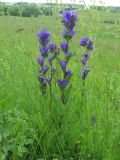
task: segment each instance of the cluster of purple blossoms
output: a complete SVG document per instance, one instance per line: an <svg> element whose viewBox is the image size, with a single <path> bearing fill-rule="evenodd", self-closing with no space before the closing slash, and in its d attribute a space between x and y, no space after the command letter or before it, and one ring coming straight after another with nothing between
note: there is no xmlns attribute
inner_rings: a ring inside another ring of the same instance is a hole
<svg viewBox="0 0 120 160"><path fill-rule="evenodd" d="M38 32L39 42L41 46L40 47L40 51L43 58L44 56L44 58L48 56L49 52L49 48L48 44L50 40L50 33L46 30L40 30L42 31Z"/></svg>
<svg viewBox="0 0 120 160"><path fill-rule="evenodd" d="M52 54L52 55L48 60L50 65L52 65L53 60L59 55L59 53L60 49L56 47L58 46L57 45L53 43L52 42L49 46L50 51Z"/></svg>
<svg viewBox="0 0 120 160"><path fill-rule="evenodd" d="M51 72L51 81L53 76L56 72L56 70L57 69L53 68L53 62L55 59L59 54L60 49L56 47L58 46L57 45L53 43L49 45L50 51L52 55L49 57L48 61L50 66Z"/></svg>
<svg viewBox="0 0 120 160"><path fill-rule="evenodd" d="M59 56L59 48L58 50L56 44L53 43L49 44L50 40L50 36L51 36L49 32L46 30L42 30L37 34L39 38L40 48L40 50L41 56L37 58L38 63L40 64L40 68L39 72L41 73L38 74L38 78L40 82L42 88L42 92L44 95L46 91L46 87L47 83L50 84L51 84L52 79L52 75L55 74L56 70L57 69L52 68L52 64L53 60L57 57L58 54ZM51 74L50 72L51 76L49 77L47 77L46 74L49 69L51 69ZM45 63L46 59L49 63L49 65L45 65ZM51 55L52 53L52 57ZM50 58L49 56L50 54Z"/></svg>
<svg viewBox="0 0 120 160"><path fill-rule="evenodd" d="M69 12L71 11L64 11L66 12L62 12L62 17L63 15L62 22L65 28L62 33L62 37L63 36L65 40L63 43L62 42L60 46L63 52L64 52L64 56L65 56L64 60L60 62L61 69L63 70L64 75L62 81L61 79L57 81L58 84L60 88L64 89L65 88L68 86L70 78L71 78L72 74L71 70L67 70L68 61L69 61L72 55L72 53L73 52L69 51L69 40L71 40L71 38L75 35L75 31L73 30L76 24L76 22L78 18L78 16L76 12L75 11Z"/></svg>
<svg viewBox="0 0 120 160"><path fill-rule="evenodd" d="M38 78L40 82L42 90L42 94L45 94L46 90L46 86L48 82L49 85L51 82L51 78L46 77L46 74L49 69L49 66L47 65L45 65L45 60L47 57L49 53L50 49L48 45L48 44L50 40L50 33L46 30L41 30L38 34L40 46L40 50L41 56L37 58L37 60L40 66L39 75L38 73Z"/></svg>
<svg viewBox="0 0 120 160"><path fill-rule="evenodd" d="M72 53L73 52L69 51L69 42L75 34L75 31L73 30L76 24L76 22L78 18L78 16L76 12L75 11L69 12L71 11L66 11L62 13L63 19L62 17L62 22L65 28L62 33L62 35L65 40L65 41L62 42L60 46L62 50L64 53L64 60L60 61L60 66L63 72L63 78L58 80L57 82L61 90L64 91L65 88L68 87L69 83L69 81L72 75L72 71L68 69L67 68L68 63L72 55ZM66 100L65 96L66 97L63 93L62 94L61 99L62 97L62 101L64 104Z"/></svg>
<svg viewBox="0 0 120 160"><path fill-rule="evenodd" d="M51 36L49 32L46 30L40 30L42 31L38 32L39 41L41 45L41 46L45 46L49 43L50 39L50 35Z"/></svg>
<svg viewBox="0 0 120 160"><path fill-rule="evenodd" d="M88 65L87 67L87 62L89 59L89 55L90 57L89 52L91 50L93 50L93 44L92 40L87 37L83 37L80 41L80 46L81 46L85 47L86 51L86 53L83 53L81 60L82 66L83 66L81 70L82 74L81 77L84 81L85 80L87 76L89 71L90 71L90 67Z"/></svg>
<svg viewBox="0 0 120 160"><path fill-rule="evenodd" d="M75 34L75 31L73 30L76 24L77 19L78 21L78 16L76 12L77 11L71 11L73 12L68 11L64 11L63 13L62 11L62 15L63 17L62 22L65 28L62 32L62 36L63 36L65 40L69 41Z"/></svg>
<svg viewBox="0 0 120 160"><path fill-rule="evenodd" d="M87 50L93 50L93 44L92 40L87 37L83 37L80 41L80 46L86 47Z"/></svg>
<svg viewBox="0 0 120 160"><path fill-rule="evenodd" d="M57 83L62 92L61 97L61 99L64 105L67 101L68 97L69 97L68 92L70 92L70 80L72 76L72 71L67 67L70 60L73 54L72 53L69 49L69 43L72 38L75 34L74 28L78 19L78 16L76 12L74 11L65 11L63 12L62 13L62 21L61 21L65 28L62 32L62 35L64 39L65 40L61 43L60 48L57 48L57 45L53 43L50 44L50 37L51 37L50 33L46 30L41 30L38 34L40 46L40 50L41 56L37 58L37 60L40 66L40 68L38 76L39 81L40 81L42 92L44 95L46 92L46 85L49 84L50 88L50 94L51 92L51 84L53 77L53 76L56 72L56 70L57 69L53 68L53 61L57 58L60 64L60 68L61 68L63 73L63 77L57 80ZM93 44L92 40L87 37L83 37L80 41L80 46L82 46L85 48L85 52L82 54L81 63L82 63L82 67L81 71L82 73L81 77L84 81L85 80L90 70L90 68L87 64L88 61L90 56L90 51L92 51L94 47L93 48ZM64 58L61 60L58 58L56 57L59 55L60 49L62 50L64 54ZM49 73L51 74L49 76L48 72ZM47 65L46 63L47 61Z"/></svg>

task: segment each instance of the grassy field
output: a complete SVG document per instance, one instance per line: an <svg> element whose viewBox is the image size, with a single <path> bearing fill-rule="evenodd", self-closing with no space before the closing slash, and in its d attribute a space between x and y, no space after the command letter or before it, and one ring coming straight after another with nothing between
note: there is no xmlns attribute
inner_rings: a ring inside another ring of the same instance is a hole
<svg viewBox="0 0 120 160"><path fill-rule="evenodd" d="M72 40L70 47L75 56L70 61L69 66L74 74L71 79L72 87L69 99L67 105L63 105L60 99L60 92L57 85L53 85L53 94L51 107L50 111L50 104L49 87L46 92L48 92L45 96L41 96L39 86L39 82L36 76L39 68L35 58L39 56L39 45L37 36L37 32L43 28L48 29L52 35L51 41L58 44L59 46L63 39L61 35L62 27L60 15L47 17L48 16L41 16L38 18L27 18L3 16L0 17L0 160L73 160L120 160L120 14L116 13L97 11L86 11L78 11L79 15L79 21L78 21L75 29L77 34ZM82 81L80 77L81 65L80 60L83 50L79 45L79 39L83 36L87 36L92 38L95 44L95 48L90 58L89 65L91 66L91 70L85 82L85 95L83 99L82 94ZM61 76L61 72L57 64L53 64L57 67L58 74L57 78ZM112 24L103 22L111 19L114 23ZM24 31L17 32L20 27Z"/></svg>

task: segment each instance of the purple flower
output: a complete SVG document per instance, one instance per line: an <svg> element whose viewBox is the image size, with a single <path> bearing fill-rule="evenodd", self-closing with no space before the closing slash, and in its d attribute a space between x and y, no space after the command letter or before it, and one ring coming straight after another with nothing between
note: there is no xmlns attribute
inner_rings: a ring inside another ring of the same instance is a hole
<svg viewBox="0 0 120 160"><path fill-rule="evenodd" d="M75 35L75 31L71 30L70 31L64 30L63 29L62 36L67 40L69 40Z"/></svg>
<svg viewBox="0 0 120 160"><path fill-rule="evenodd" d="M44 61L43 57L38 57L37 60L40 65L43 65Z"/></svg>
<svg viewBox="0 0 120 160"><path fill-rule="evenodd" d="M85 80L87 76L89 71L90 71L90 67L88 66L84 66L81 71L82 73L81 79L82 78L84 80Z"/></svg>
<svg viewBox="0 0 120 160"><path fill-rule="evenodd" d="M45 45L48 44L49 40L50 42L50 33L46 30L40 30L42 31L38 32L38 34L37 34L39 38L39 41L41 45Z"/></svg>
<svg viewBox="0 0 120 160"><path fill-rule="evenodd" d="M38 76L38 79L41 85L42 92L43 96L46 92L46 87L47 81L44 75L40 74L36 75Z"/></svg>
<svg viewBox="0 0 120 160"><path fill-rule="evenodd" d="M71 11L64 11L66 12L62 12L63 17L62 22L67 29L67 30L71 29L73 29L73 26L74 28L75 24L73 25L72 23L72 28L71 27L70 29L71 23L75 22L78 18L78 16L76 12L75 11L69 12Z"/></svg>
<svg viewBox="0 0 120 160"><path fill-rule="evenodd" d="M82 46L86 46L89 42L91 40L87 37L83 37L80 41L80 45Z"/></svg>
<svg viewBox="0 0 120 160"><path fill-rule="evenodd" d="M71 12L69 11L64 11L66 12L62 12L63 17L62 22L65 26L69 25L71 23L72 17Z"/></svg>
<svg viewBox="0 0 120 160"><path fill-rule="evenodd" d="M63 51L67 52L68 48L68 43L69 42L65 41L63 43L62 42L60 46Z"/></svg>
<svg viewBox="0 0 120 160"><path fill-rule="evenodd" d="M52 63L53 59L51 56L48 60L50 64Z"/></svg>
<svg viewBox="0 0 120 160"><path fill-rule="evenodd" d="M43 73L46 73L48 71L49 67L46 65L47 66L42 66L41 68Z"/></svg>
<svg viewBox="0 0 120 160"><path fill-rule="evenodd" d="M49 47L51 52L54 52L55 51L57 46L55 45L57 44L50 44Z"/></svg>
<svg viewBox="0 0 120 160"><path fill-rule="evenodd" d="M53 57L54 55L54 58L59 55L59 50L57 51L55 51Z"/></svg>
<svg viewBox="0 0 120 160"><path fill-rule="evenodd" d="M57 82L57 83L61 89L63 89L68 86L69 83L68 80L60 80L60 78Z"/></svg>
<svg viewBox="0 0 120 160"><path fill-rule="evenodd" d="M87 37L83 37L80 41L80 45L82 46L86 46L88 50L93 50L93 44L92 40Z"/></svg>
<svg viewBox="0 0 120 160"><path fill-rule="evenodd" d="M39 74L37 75L39 80L42 84L42 85L46 85L46 78L43 76L45 75Z"/></svg>
<svg viewBox="0 0 120 160"><path fill-rule="evenodd" d="M69 78L70 78L72 74L71 70L68 70L65 72L65 76Z"/></svg>
<svg viewBox="0 0 120 160"><path fill-rule="evenodd" d="M73 37L74 36L76 32L72 30L69 31L69 36Z"/></svg>
<svg viewBox="0 0 120 160"><path fill-rule="evenodd" d="M40 74L37 75L40 80L43 80L44 79L44 75Z"/></svg>
<svg viewBox="0 0 120 160"><path fill-rule="evenodd" d="M78 15L76 11L72 11L72 16L74 20L78 20Z"/></svg>
<svg viewBox="0 0 120 160"><path fill-rule="evenodd" d="M39 74L37 75L39 80L42 84L42 85L46 85L47 81L49 85L50 84L52 80L51 78L47 78L43 75L41 74Z"/></svg>
<svg viewBox="0 0 120 160"><path fill-rule="evenodd" d="M65 68L66 70L67 62L63 61L62 61L61 60L60 65L64 72Z"/></svg>
<svg viewBox="0 0 120 160"><path fill-rule="evenodd" d="M68 57L72 55L72 52L68 51L64 53L66 54L65 55Z"/></svg>
<svg viewBox="0 0 120 160"><path fill-rule="evenodd" d="M40 47L40 50L41 54L47 56L49 51L49 47L47 46L44 46Z"/></svg>
<svg viewBox="0 0 120 160"><path fill-rule="evenodd" d="M71 23L69 28L71 29L69 30L73 30L73 29L76 24L76 22L73 22Z"/></svg>
<svg viewBox="0 0 120 160"><path fill-rule="evenodd" d="M52 68L51 72L53 73L51 74L55 74L56 73L56 69Z"/></svg>
<svg viewBox="0 0 120 160"><path fill-rule="evenodd" d="M90 39L88 46L87 44L87 49L89 50L93 50L93 43Z"/></svg>
<svg viewBox="0 0 120 160"><path fill-rule="evenodd" d="M81 60L82 64L85 65L89 58L89 55L86 53L84 53Z"/></svg>
<svg viewBox="0 0 120 160"><path fill-rule="evenodd" d="M46 78L46 79L49 85L51 83L52 79L50 78Z"/></svg>

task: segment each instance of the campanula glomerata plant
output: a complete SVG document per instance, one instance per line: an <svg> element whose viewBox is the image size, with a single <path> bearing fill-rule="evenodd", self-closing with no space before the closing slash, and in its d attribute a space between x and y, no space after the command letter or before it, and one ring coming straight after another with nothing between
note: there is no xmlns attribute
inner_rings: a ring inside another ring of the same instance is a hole
<svg viewBox="0 0 120 160"><path fill-rule="evenodd" d="M47 82L50 83L51 81L52 80L48 78L47 79L46 74L49 69L49 66L47 65L45 65L45 61L48 56L49 52L49 48L48 44L50 40L50 33L46 30L41 30L38 34L40 46L40 50L41 56L37 58L37 60L40 65L39 74L38 73L38 78L40 82L40 86L42 91L43 96L46 92L46 88Z"/></svg>
<svg viewBox="0 0 120 160"><path fill-rule="evenodd" d="M52 43L49 44L51 35L50 34L47 30L41 30L38 34L40 46L40 50L41 56L37 58L38 63L40 64L40 68L38 76L38 78L40 82L41 89L43 96L46 92L46 87L48 83L50 87L50 96L52 93L51 85L53 77L53 76L56 72L56 70L57 69L53 68L53 61L59 54L61 50L63 55L62 57L64 58L61 60L59 58L58 62L60 67L62 71L62 78L59 74L58 77L58 78L56 82L58 85L60 89L61 93L61 99L63 104L65 104L67 103L71 88L71 84L70 80L73 74L70 68L68 68L68 64L70 63L70 59L72 58L73 53L69 50L70 42L75 35L76 33L74 29L76 24L78 20L78 16L76 12L77 11L63 11L62 14L62 21L61 21L64 27L64 28L62 32L62 36L64 39L65 40L61 43L59 49L56 44ZM83 37L80 41L80 46L83 46L85 49L85 53L82 54L82 60L81 58L82 67L81 71L82 73L81 77L83 80L83 84L90 70L90 68L87 64L88 59L89 60L90 55L90 51L93 50L93 44L92 40L87 37ZM49 69L50 71L49 76L46 76L48 71ZM46 65L45 61L49 62L48 63L48 65Z"/></svg>
<svg viewBox="0 0 120 160"><path fill-rule="evenodd" d="M61 98L64 105L67 101L68 92L66 96L65 94L65 89L68 89L66 88L71 87L69 82L72 75L72 71L69 69L67 69L67 66L72 56L72 52L70 51L69 50L69 43L72 38L75 34L74 28L76 24L77 19L78 21L78 16L76 12L75 11L69 12L71 11L66 11L62 13L63 18L62 19L62 24L63 24L65 28L62 32L62 35L65 40L65 41L62 42L60 46L62 50L64 53L64 58L61 62L60 60L60 66L63 72L63 76L62 78L57 80L58 85L60 88L62 93Z"/></svg>
<svg viewBox="0 0 120 160"><path fill-rule="evenodd" d="M89 71L90 71L90 66L87 65L87 63L89 59L90 55L90 51L93 50L93 44L92 40L87 37L83 37L80 41L80 46L83 46L85 49L85 51L82 55L81 61L82 65L82 69L81 70L82 73L81 78L83 79L83 83L84 85L84 80L85 80L87 76Z"/></svg>
<svg viewBox="0 0 120 160"><path fill-rule="evenodd" d="M40 66L39 73L38 75L37 75L40 82L41 92L42 90L42 94L43 96L46 92L46 88L48 83L50 86L50 93L51 91L51 86L52 76L55 72L56 70L52 67L52 63L55 58L56 58L59 53L59 49L57 49L57 45L53 43L49 44L50 40L50 36L51 36L49 32L46 30L40 30L42 31L38 32L39 41L40 45L40 50L41 56L37 58L37 60ZM50 76L47 76L47 74L48 70L50 70L50 74L48 74Z"/></svg>

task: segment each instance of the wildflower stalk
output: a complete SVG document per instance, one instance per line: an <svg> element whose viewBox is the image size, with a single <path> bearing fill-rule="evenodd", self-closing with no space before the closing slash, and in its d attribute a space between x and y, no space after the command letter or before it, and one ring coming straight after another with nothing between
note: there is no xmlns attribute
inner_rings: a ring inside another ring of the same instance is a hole
<svg viewBox="0 0 120 160"><path fill-rule="evenodd" d="M63 104L66 104L68 99L68 94L70 94L66 91L72 86L70 86L70 82L69 82L72 75L72 74L71 70L67 70L67 66L72 55L72 52L69 51L69 43L72 38L75 34L75 31L73 30L76 24L76 22L78 18L78 16L76 12L75 11L69 12L71 11L64 11L66 12L62 12L62 17L63 15L62 22L65 28L62 32L62 35L65 40L62 44L61 42L61 48L64 53L64 61L63 59L60 63L61 68L63 72L63 78L58 80L57 82L61 90L61 99Z"/></svg>
<svg viewBox="0 0 120 160"><path fill-rule="evenodd" d="M86 95L85 86L85 81L90 70L90 68L87 64L88 61L90 56L90 50L93 50L93 42L87 37L83 37L80 41L80 46L83 46L85 49L85 51L82 55L81 61L82 65L82 70L81 68L82 76L81 74L82 81L82 85L81 100L81 107L84 108L82 107L84 103L84 106L86 106L86 115L87 127L88 125L88 119L89 121L88 116L88 111L86 103L87 104L86 96L88 95Z"/></svg>
<svg viewBox="0 0 120 160"><path fill-rule="evenodd" d="M46 92L47 83L49 85L50 99L50 109L51 111L52 97L52 86L51 82L53 77L51 76L53 76L52 72L53 68L52 66L52 62L56 57L59 53L59 50L58 52L56 44L52 44L48 45L50 41L50 36L51 36L49 32L46 30L40 30L42 31L38 32L39 41L40 45L40 49L41 57L38 57L37 60L40 66L39 75L38 73L38 77L40 84L40 88L43 96ZM49 76L51 77L47 77L48 70L50 70L50 74ZM50 65L45 65L46 62L50 63L48 64ZM49 55L50 57L52 53L52 57L49 58Z"/></svg>
<svg viewBox="0 0 120 160"><path fill-rule="evenodd" d="M52 83L49 84L50 94L50 111L51 113L52 101ZM52 80L52 62L50 66L51 78L51 82Z"/></svg>
<svg viewBox="0 0 120 160"><path fill-rule="evenodd" d="M59 54L59 49L58 49L56 44L52 43L49 45L49 47L51 55L52 56L48 59L50 67L50 82L53 81L53 75L55 74L56 70L57 69L53 68L53 62ZM52 91L52 83L49 83L50 97L50 109L51 111L52 99L53 99L52 96L53 98Z"/></svg>
<svg viewBox="0 0 120 160"><path fill-rule="evenodd" d="M46 92L47 81L49 84L48 77L47 79L46 74L49 68L48 65L45 65L45 60L46 62L49 52L49 48L48 44L50 40L50 33L46 30L40 30L42 31L38 32L39 41L40 45L40 49L41 57L38 57L37 60L40 66L39 75L38 73L38 78L39 80L42 93L43 96Z"/></svg>

